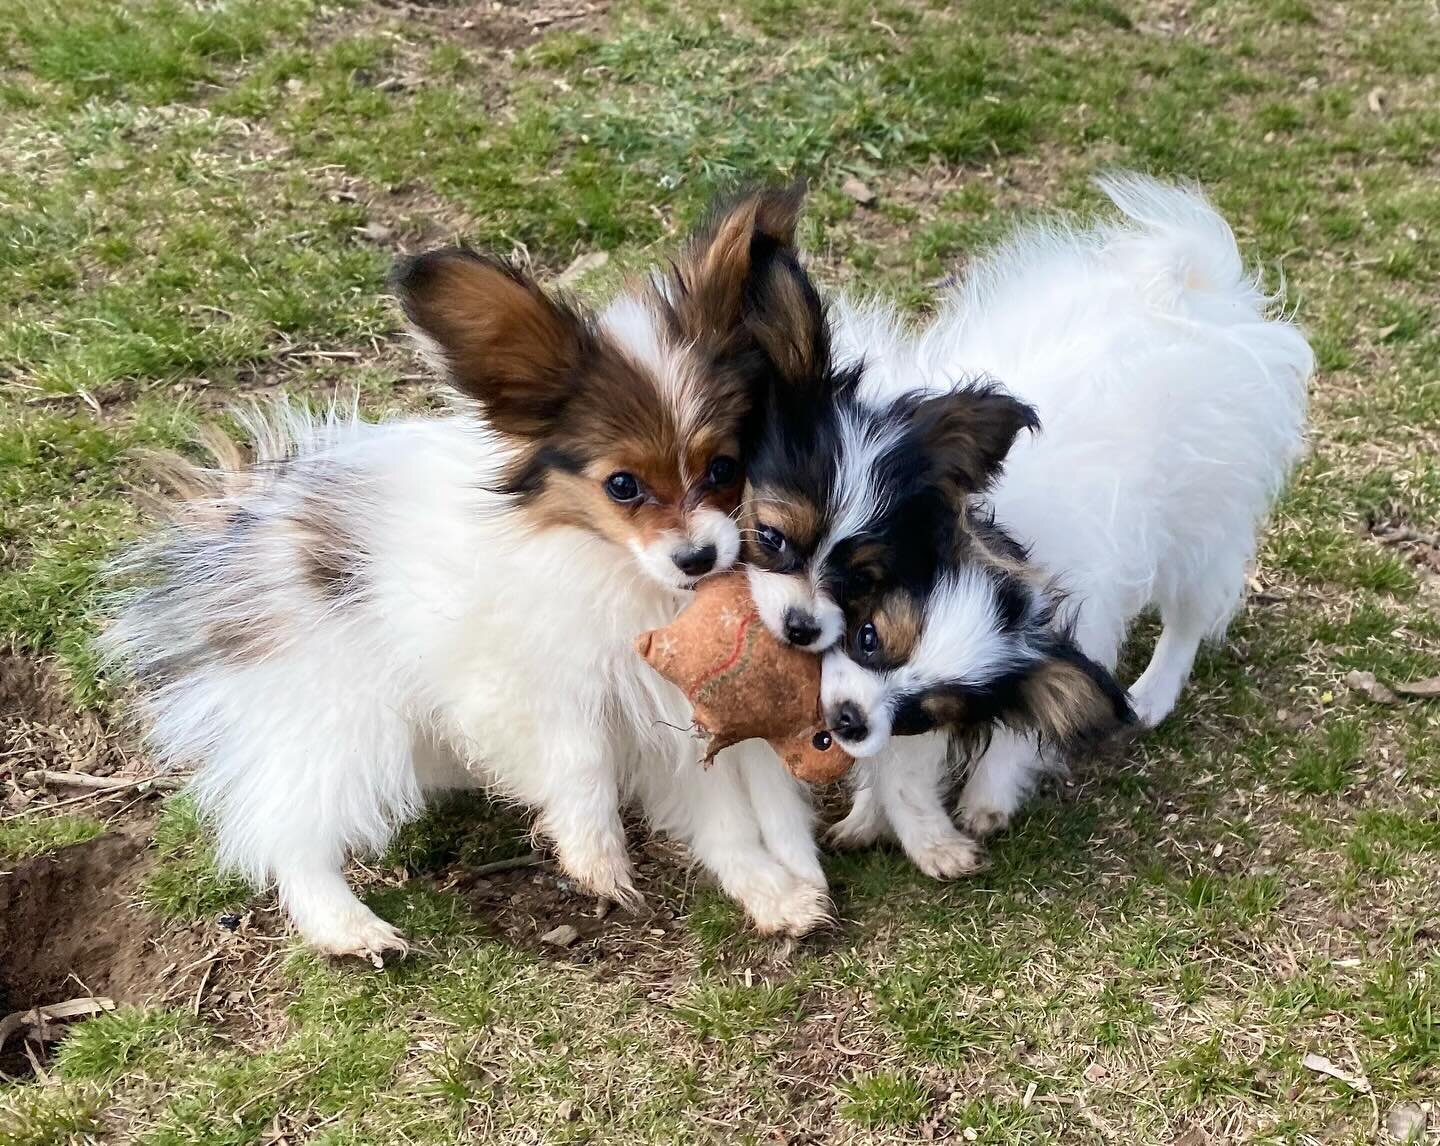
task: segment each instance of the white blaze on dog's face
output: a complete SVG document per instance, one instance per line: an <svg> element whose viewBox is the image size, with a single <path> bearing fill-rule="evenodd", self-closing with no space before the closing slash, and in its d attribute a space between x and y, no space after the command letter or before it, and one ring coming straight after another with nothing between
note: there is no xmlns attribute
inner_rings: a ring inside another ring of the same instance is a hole
<svg viewBox="0 0 1440 1146"><path fill-rule="evenodd" d="M1098 737L1133 719L1122 689L1104 669L1085 657L1066 634L1055 626L1055 603L1007 571L977 563L946 570L928 591L918 596L898 591L884 595L870 614L851 628L843 645L825 654L822 672L822 703L827 725L847 751L857 757L873 756L894 737L941 729L962 737L981 736L997 722L1038 732L1045 739L1064 745Z"/></svg>
<svg viewBox="0 0 1440 1146"><path fill-rule="evenodd" d="M746 310L788 259L801 200L797 191L753 194L718 212L693 237L666 277L653 278L591 319L544 292L522 272L505 263L456 248L420 256L403 267L396 282L408 316L459 392L477 401L489 425L514 448L504 487L535 528L578 528L625 548L650 579L678 589L734 564L741 548L737 518L746 456L753 444L760 392L769 384L769 364L745 321Z"/></svg>
<svg viewBox="0 0 1440 1146"><path fill-rule="evenodd" d="M871 405L856 396L863 367L836 371L822 353L822 365L798 380L782 372L768 404L751 462L741 511L742 555L761 617L778 639L817 652L830 648L883 591L896 586L924 584L933 579L937 559L968 499L992 482L1018 432L1037 425L1033 410L990 383L973 383L929 396L919 392L884 405Z"/></svg>

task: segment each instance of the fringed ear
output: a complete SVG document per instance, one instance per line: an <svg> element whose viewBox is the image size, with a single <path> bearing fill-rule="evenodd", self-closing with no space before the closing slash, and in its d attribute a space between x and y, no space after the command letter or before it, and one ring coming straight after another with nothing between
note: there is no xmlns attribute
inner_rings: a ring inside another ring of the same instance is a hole
<svg viewBox="0 0 1440 1146"><path fill-rule="evenodd" d="M986 489L1000 473L1006 456L1022 430L1037 431L1041 423L1033 407L1013 397L994 382L959 387L951 392L921 401L914 410L911 423L920 447L926 452L935 481L957 507L972 494Z"/></svg>
<svg viewBox="0 0 1440 1146"><path fill-rule="evenodd" d="M751 339L766 353L783 383L802 385L826 372L830 360L823 303L797 258L794 240L805 193L802 184L752 192L713 208L705 223L695 231L675 266L676 294L672 304L683 335L733 350Z"/></svg>
<svg viewBox="0 0 1440 1146"><path fill-rule="evenodd" d="M1062 747L1078 747L1097 742L1136 721L1125 692L1109 671L1084 655L1070 638L1057 633L1047 638L1045 651L1020 678L1012 705L1004 715L1006 722L1036 729L1044 739Z"/></svg>
<svg viewBox="0 0 1440 1146"><path fill-rule="evenodd" d="M441 359L453 387L482 404L492 424L504 433L536 438L550 430L573 391L573 373L584 359L590 334L580 317L542 291L535 282L509 263L457 247L425 253L400 264L392 280L406 314L427 347Z"/></svg>

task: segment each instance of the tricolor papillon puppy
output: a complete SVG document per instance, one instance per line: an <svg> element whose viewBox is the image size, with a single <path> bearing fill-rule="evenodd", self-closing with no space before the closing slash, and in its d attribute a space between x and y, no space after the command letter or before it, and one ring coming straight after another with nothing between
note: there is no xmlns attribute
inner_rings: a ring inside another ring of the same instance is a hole
<svg viewBox="0 0 1440 1146"><path fill-rule="evenodd" d="M216 465L206 470L172 458L170 476L181 495L168 528L119 563L132 593L102 643L135 677L156 751L166 761L195 768L194 793L217 829L219 862L259 884L275 883L293 923L316 950L378 958L404 940L355 897L341 872L349 853L379 849L433 789L473 782L533 808L565 871L595 894L624 903L636 899L621 812L637 803L652 826L680 837L764 931L801 934L826 918L827 902L804 793L764 745L737 746L708 771L697 766L688 705L633 652L633 637L676 616L696 579L736 562L742 476L774 365L756 333L767 334L767 318L749 314L792 277L797 194L753 194L715 215L674 262L591 317L552 297L507 263L455 248L419 256L398 271L396 289L418 337L459 397L453 414L370 423L354 417L313 417L284 406L250 417L253 457L212 434Z"/></svg>
<svg viewBox="0 0 1440 1146"><path fill-rule="evenodd" d="M832 835L848 845L893 835L922 869L941 877L970 869L977 853L944 808L950 749L970 747L960 821L977 836L1006 825L1039 773L1068 747L1135 720L1153 726L1173 709L1202 640L1221 635L1240 602L1258 530L1301 449L1311 349L1247 274L1228 226L1200 194L1134 176L1101 183L1124 219L1082 230L1059 226L1027 228L972 267L923 333L910 331L887 306L840 302L814 313L817 352L802 385L830 409L818 432L788 410L783 389L751 463L743 550L768 624L796 644L832 649L825 657L823 697L830 728L861 762L855 806ZM1150 665L1127 696L1110 676L1131 621L1154 606L1164 626Z"/></svg>

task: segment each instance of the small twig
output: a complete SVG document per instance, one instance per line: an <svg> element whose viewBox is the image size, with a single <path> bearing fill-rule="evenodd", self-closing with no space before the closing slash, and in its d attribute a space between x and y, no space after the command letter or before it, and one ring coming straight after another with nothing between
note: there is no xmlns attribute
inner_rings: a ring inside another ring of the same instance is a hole
<svg viewBox="0 0 1440 1146"><path fill-rule="evenodd" d="M853 1057L864 1056L867 1052L844 1046L840 1040L844 1024L857 1004L858 1000L854 1000L837 1016L832 1030L831 1043L835 1050L846 1056Z"/></svg>
<svg viewBox="0 0 1440 1146"><path fill-rule="evenodd" d="M25 782L33 784L42 783L52 785L97 790L123 789L146 781L140 781L75 772L50 770L34 770L25 772L22 778ZM149 781L152 787L165 790L179 790L186 782L183 778L165 775L155 775Z"/></svg>
<svg viewBox="0 0 1440 1146"><path fill-rule="evenodd" d="M193 1013L198 1017L200 1013L202 998L214 966L218 959L218 955L208 960L203 971L193 1002Z"/></svg>
<svg viewBox="0 0 1440 1146"><path fill-rule="evenodd" d="M505 872L535 866L543 862L544 858L543 854L539 852L533 852L524 856L490 862L479 865L471 869L472 875L481 876Z"/></svg>
<svg viewBox="0 0 1440 1146"><path fill-rule="evenodd" d="M0 817L0 823L14 821L41 812L45 812L83 802L106 798L130 790L144 788L148 791L164 790L166 785L157 784L156 781L168 781L172 778L155 775L103 789L88 791L81 795L52 803L34 806ZM173 787L184 786L182 782Z"/></svg>

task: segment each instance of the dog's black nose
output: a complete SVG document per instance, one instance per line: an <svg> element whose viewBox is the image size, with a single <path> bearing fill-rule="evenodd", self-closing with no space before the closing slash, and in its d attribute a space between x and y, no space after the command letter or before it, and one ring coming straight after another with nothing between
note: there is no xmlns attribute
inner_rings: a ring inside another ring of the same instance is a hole
<svg viewBox="0 0 1440 1146"><path fill-rule="evenodd" d="M672 560L679 570L687 576L698 577L710 572L714 568L717 558L717 551L713 543L701 546L687 546L672 552Z"/></svg>
<svg viewBox="0 0 1440 1146"><path fill-rule="evenodd" d="M783 625L785 638L791 643L800 647L809 647L820 635L820 628L814 617L800 609L790 608L785 612Z"/></svg>
<svg viewBox="0 0 1440 1146"><path fill-rule="evenodd" d="M831 719L832 730L842 739L853 742L863 741L868 734L868 725L864 715L858 705L848 700L840 705Z"/></svg>

